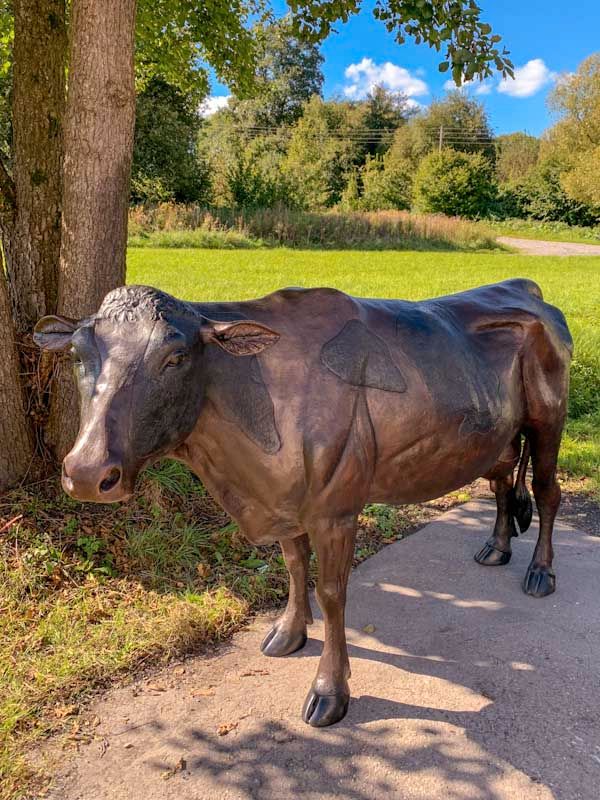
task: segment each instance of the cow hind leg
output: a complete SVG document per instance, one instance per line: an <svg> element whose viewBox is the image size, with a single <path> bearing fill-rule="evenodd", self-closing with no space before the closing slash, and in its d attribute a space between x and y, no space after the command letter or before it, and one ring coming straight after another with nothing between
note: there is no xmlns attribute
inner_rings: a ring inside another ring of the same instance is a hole
<svg viewBox="0 0 600 800"><path fill-rule="evenodd" d="M533 475L532 486L540 521L539 534L533 556L527 570L523 584L523 589L525 593L534 597L542 597L554 592L556 587L556 577L552 567L553 558L552 537L555 518L560 504L561 492L556 475L556 471L562 428L562 424L547 429L532 431L530 435L532 451Z"/></svg>
<svg viewBox="0 0 600 800"><path fill-rule="evenodd" d="M518 535L515 524L515 519L513 513L513 500L514 496L513 481L513 472L502 478L490 480L490 488L495 494L497 506L497 515L492 535L474 557L479 564L486 566L498 566L507 564L510 560L512 554L511 539Z"/></svg>
<svg viewBox="0 0 600 800"><path fill-rule="evenodd" d="M499 462L493 470L484 477L490 478L490 488L495 494L497 506L497 517L492 535L474 557L477 562L485 566L499 566L509 563L512 554L511 539L518 536L516 521L522 533L530 526L532 511L532 503L525 481L530 452L529 442L525 440L522 451L516 482L514 482L514 467L519 457L520 437L517 437L506 454L507 460Z"/></svg>
<svg viewBox="0 0 600 800"><path fill-rule="evenodd" d="M308 593L308 575L310 555L311 550L308 535L305 534L294 539L280 542L283 555L290 578L290 585L287 605L285 611L277 620L261 644L261 650L266 656L277 657L288 655L302 648L307 640L307 625L313 622Z"/></svg>

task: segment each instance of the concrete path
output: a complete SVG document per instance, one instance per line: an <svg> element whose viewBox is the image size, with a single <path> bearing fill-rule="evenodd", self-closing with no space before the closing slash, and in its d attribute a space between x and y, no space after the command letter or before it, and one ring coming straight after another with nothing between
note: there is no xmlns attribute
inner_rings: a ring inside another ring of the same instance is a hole
<svg viewBox="0 0 600 800"><path fill-rule="evenodd" d="M503 236L499 236L496 240L500 243L516 249L525 254L534 255L575 256L587 255L592 256L600 256L600 244L588 244L535 240Z"/></svg>
<svg viewBox="0 0 600 800"><path fill-rule="evenodd" d="M330 729L311 729L299 720L301 704L314 674L323 639L320 621L311 628L311 640L302 652L284 659L265 659L257 650L270 621L263 617L213 656L195 658L137 685L112 691L96 705L98 738L83 750L68 767L51 795L54 800L271 800L332 798L414 800L596 800L600 795L600 540L559 523L556 533L557 593L540 601L524 595L519 587L533 548L533 532L516 540L512 562L501 568L481 568L472 558L493 525L494 509L491 503L476 501L451 511L408 539L391 545L363 564L352 574L347 618L353 676L351 708L346 719ZM218 735L222 725L233 728L226 735Z"/></svg>

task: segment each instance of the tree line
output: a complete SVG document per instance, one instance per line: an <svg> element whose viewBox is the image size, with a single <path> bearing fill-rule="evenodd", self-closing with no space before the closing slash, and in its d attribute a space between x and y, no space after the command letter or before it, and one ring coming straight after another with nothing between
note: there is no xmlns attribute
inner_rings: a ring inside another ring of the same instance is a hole
<svg viewBox="0 0 600 800"><path fill-rule="evenodd" d="M548 100L559 120L540 138L521 132L495 136L483 105L463 91L455 91L421 110L405 96L376 85L364 100L322 99L322 60L318 46L297 40L288 22L268 27L260 42L257 91L251 100L232 96L226 107L204 120L185 95L161 81L150 86L138 98L132 202L195 202L202 205L252 208L282 205L312 210L334 207L351 210L413 209L474 218L527 218L593 226L600 218L599 174L600 168L600 53L587 59L575 74L561 78Z"/></svg>

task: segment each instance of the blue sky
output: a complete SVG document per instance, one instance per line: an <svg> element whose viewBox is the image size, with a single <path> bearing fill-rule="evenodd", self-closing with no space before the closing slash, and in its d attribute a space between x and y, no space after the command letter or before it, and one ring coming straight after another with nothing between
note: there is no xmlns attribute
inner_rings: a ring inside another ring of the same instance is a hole
<svg viewBox="0 0 600 800"><path fill-rule="evenodd" d="M496 133L525 130L537 136L553 121L545 103L549 90L560 73L574 71L583 59L600 48L600 0L572 0L568 5L562 0L479 0L483 11L482 18L491 24L495 33L501 34L517 70L517 80L501 85L498 77L481 86L476 84L467 89L485 104ZM417 46L411 40L400 47L372 15L373 2L368 2L360 13L328 38L322 46L325 80L324 93L326 97L339 96L360 98L374 82L382 82L391 88L404 91L416 102L425 106L434 98L444 97L447 75L438 72L437 65L443 56L423 45ZM215 83L212 94L219 96L227 95L227 88ZM274 5L278 12L286 7L278 0Z"/></svg>

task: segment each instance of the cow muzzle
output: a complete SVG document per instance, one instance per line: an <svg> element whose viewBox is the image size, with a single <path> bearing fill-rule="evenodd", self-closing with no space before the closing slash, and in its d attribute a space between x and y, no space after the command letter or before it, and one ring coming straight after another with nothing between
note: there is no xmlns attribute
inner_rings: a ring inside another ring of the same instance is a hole
<svg viewBox="0 0 600 800"><path fill-rule="evenodd" d="M83 464L70 454L63 460L62 473L62 487L74 499L85 502L109 503L122 501L128 499L132 492L125 485L123 465L116 459L110 458L100 464Z"/></svg>

